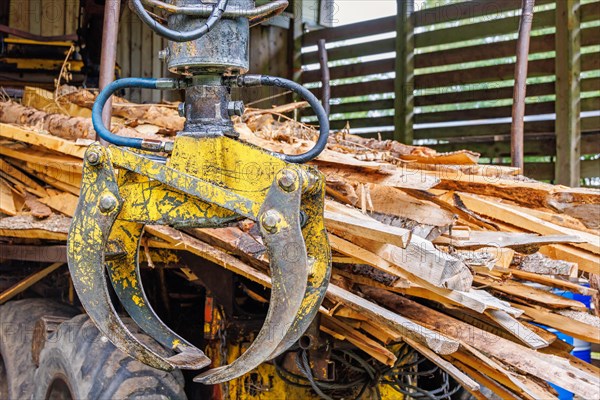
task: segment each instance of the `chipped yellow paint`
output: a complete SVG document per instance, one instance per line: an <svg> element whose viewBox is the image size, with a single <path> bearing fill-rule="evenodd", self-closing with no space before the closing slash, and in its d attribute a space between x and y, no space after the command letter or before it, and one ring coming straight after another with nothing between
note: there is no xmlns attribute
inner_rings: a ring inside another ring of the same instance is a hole
<svg viewBox="0 0 600 400"><path fill-rule="evenodd" d="M144 306L144 302L142 298L136 295L133 295L132 298L132 300L137 306L142 307Z"/></svg>

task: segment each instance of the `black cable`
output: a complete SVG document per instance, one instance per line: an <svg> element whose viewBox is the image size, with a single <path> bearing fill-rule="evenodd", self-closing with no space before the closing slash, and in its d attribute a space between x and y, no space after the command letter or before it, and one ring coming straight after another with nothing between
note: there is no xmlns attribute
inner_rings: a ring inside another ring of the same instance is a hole
<svg viewBox="0 0 600 400"><path fill-rule="evenodd" d="M212 28L221 18L227 6L228 0L220 0L214 8L206 21L198 28L190 31L184 32L173 30L166 27L161 24L154 19L152 17L144 7L140 0L130 0L130 7L149 28L159 35L169 40L177 42L185 42L198 39L208 33Z"/></svg>

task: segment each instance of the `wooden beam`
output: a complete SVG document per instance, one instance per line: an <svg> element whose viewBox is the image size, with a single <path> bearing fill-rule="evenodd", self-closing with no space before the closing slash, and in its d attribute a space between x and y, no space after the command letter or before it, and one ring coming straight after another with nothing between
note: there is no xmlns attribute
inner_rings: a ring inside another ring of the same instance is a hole
<svg viewBox="0 0 600 400"><path fill-rule="evenodd" d="M6 290L0 294L0 304L3 304L18 294L22 292L36 283L56 270L64 264L63 262L57 262L33 274L22 280L15 285Z"/></svg>
<svg viewBox="0 0 600 400"><path fill-rule="evenodd" d="M414 10L414 0L397 0L396 31L396 48L395 71L394 90L395 94L394 111L394 139L403 143L412 144L413 140L413 120L414 116L413 112L414 90L414 33L413 22L411 15Z"/></svg>
<svg viewBox="0 0 600 400"><path fill-rule="evenodd" d="M580 186L580 152L581 132L580 109L580 88L579 84L581 65L580 41L579 0L562 0L556 2L556 33L555 37L556 49L556 103L555 107L556 117L555 131L556 139L556 158L555 171L556 183L569 186Z"/></svg>

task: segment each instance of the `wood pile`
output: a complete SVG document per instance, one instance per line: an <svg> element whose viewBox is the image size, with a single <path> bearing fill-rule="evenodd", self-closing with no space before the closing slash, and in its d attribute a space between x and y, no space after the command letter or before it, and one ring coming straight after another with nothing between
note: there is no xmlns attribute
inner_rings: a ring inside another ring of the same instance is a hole
<svg viewBox="0 0 600 400"><path fill-rule="evenodd" d="M483 385L502 398L557 398L548 381L585 398L600 398L600 370L569 355L572 347L538 325L545 325L587 342L600 343L600 318L590 313L583 303L555 294L549 287L598 298L597 287L583 286L584 281L596 282L600 271L600 244L599 235L600 191L556 186L527 179L514 168L478 164L478 154L467 151L439 155L429 148L363 138L342 131L332 136L327 150L314 162L327 178L326 223L333 252L334 272L321 313L321 330L337 339L346 340L385 365L393 365L397 358L389 345L402 340L442 368L477 398L485 398L480 390ZM82 158L92 134L89 112L95 95L82 91L63 94L58 100L40 90L27 89L22 105L8 101L0 103L0 240L5 243L38 242L49 244L66 241L69 221L75 210L80 185ZM167 226L147 226L146 242L149 248L185 250L269 287L268 262L263 246L248 222L224 228L178 231ZM242 139L262 147L291 154L303 152L313 144L315 129L291 120L283 114L305 104L297 103L269 110L250 110L235 122ZM172 136L183 123L170 105L130 105L117 101L113 128L121 134Z"/></svg>

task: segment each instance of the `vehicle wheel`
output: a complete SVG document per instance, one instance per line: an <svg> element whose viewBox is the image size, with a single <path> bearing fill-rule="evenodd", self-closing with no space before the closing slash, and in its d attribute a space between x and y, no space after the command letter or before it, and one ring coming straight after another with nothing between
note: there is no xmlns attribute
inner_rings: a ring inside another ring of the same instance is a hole
<svg viewBox="0 0 600 400"><path fill-rule="evenodd" d="M27 299L23 300L10 302L0 307L0 399L29 399L33 391L33 379L35 368L32 358L32 336L35 324L42 316L52 316L69 318L78 313L75 308L46 299Z"/></svg>
<svg viewBox="0 0 600 400"><path fill-rule="evenodd" d="M186 399L181 371L167 372L155 369L133 359L119 350L102 335L85 313L63 322L49 338L40 355L40 364L34 375L36 385L33 398L41 400L98 399ZM146 335L136 332L134 325L123 319L130 330L142 341L164 355L169 355L168 351L164 349Z"/></svg>

